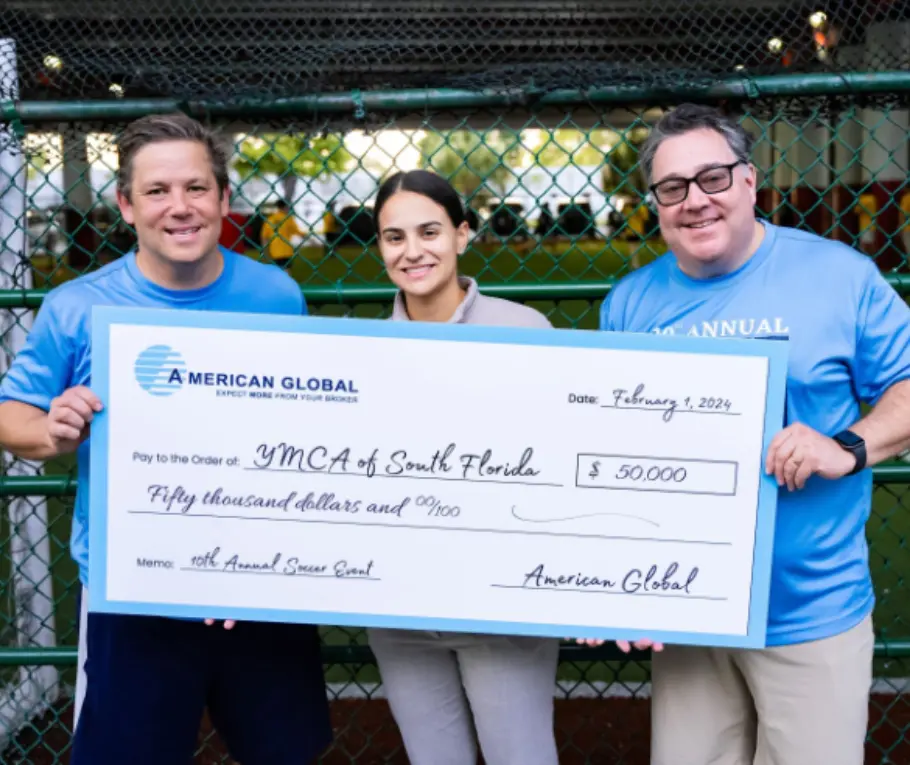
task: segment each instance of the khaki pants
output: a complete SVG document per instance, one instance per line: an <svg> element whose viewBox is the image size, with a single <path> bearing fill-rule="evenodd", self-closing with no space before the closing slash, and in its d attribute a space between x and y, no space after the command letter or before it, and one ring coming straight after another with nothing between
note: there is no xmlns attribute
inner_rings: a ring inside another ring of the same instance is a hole
<svg viewBox="0 0 910 765"><path fill-rule="evenodd" d="M857 626L837 636L821 640L754 651L680 646L670 646L653 655L652 744L651 765L863 765L868 718L868 702L872 679L873 635L871 616Z"/></svg>

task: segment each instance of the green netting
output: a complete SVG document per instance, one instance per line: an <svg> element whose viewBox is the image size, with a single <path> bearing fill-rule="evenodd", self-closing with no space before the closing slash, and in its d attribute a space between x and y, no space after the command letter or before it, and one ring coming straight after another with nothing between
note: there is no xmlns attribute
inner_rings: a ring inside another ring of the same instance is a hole
<svg viewBox="0 0 910 765"><path fill-rule="evenodd" d="M760 174L759 213L766 218L849 243L869 255L905 295L910 289L910 184L908 180L908 100L910 96L910 9L898 2L758 0L684 2L628 0L450 3L357 2L313 3L159 0L144 9L102 0L6 0L0 16L16 45L16 67L0 66L0 153L25 161L23 174L0 170L0 196L12 188L25 191L25 210L0 209L0 345L10 359L45 291L121 256L134 242L114 203L115 140L130 117L181 107L210 123L232 147L233 199L221 242L251 258L270 260L290 249L289 266L315 313L357 317L386 316L392 292L373 242L370 205L380 180L395 169L430 166L453 180L470 206L473 235L461 267L491 292L543 309L557 327L595 329L600 301L615 280L662 254L665 248L637 164L637 149L662 111L684 97L721 105L739 115L758 140L753 158ZM0 679L8 688L0 703L0 762L46 765L68 762L76 635L75 569L67 552L74 471L71 461L59 460L44 466L10 462L0 483ZM910 571L910 464L878 468L868 533L878 603L875 616L877 644L867 763L909 762L910 603L905 580ZM621 660L611 648L594 651L566 645L557 680L557 730L564 763L647 763L649 721L647 656ZM361 630L325 628L326 673L338 738L325 763L407 762ZM280 198L289 201L297 230L278 229L286 248L268 246L262 225ZM222 746L203 724L197 763L225 762Z"/></svg>

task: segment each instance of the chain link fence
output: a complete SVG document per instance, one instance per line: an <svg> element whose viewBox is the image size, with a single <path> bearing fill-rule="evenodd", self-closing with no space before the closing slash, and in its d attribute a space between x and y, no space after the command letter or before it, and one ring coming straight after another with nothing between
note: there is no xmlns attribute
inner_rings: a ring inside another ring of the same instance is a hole
<svg viewBox="0 0 910 765"><path fill-rule="evenodd" d="M770 220L849 243L872 258L902 294L910 293L910 181L908 175L910 84L910 11L897 1L805 3L794 0L531 2L411 2L259 3L156 0L151 10L103 0L8 0L2 13L10 39L0 42L0 365L13 359L47 290L119 258L133 246L134 234L120 218L115 199L116 139L128 120L153 111L184 110L208 123L231 145L232 206L220 237L223 246L287 269L300 284L314 314L357 317L386 317L393 292L374 244L371 205L380 181L393 170L427 166L450 178L468 205L473 238L460 266L489 293L527 303L545 312L557 328L596 329L600 302L616 280L664 253L654 207L638 169L637 150L662 111L683 100L708 101L738 115L758 139L753 158L760 175L759 213ZM38 464L6 459L0 485L0 763L67 764L77 635L76 570L67 552L75 469L67 459ZM900 461L877 468L868 538L877 597L875 678L866 762L884 765L910 761L910 603L905 582L910 574L910 467ZM619 656L613 648L587 649L566 643L556 682L557 728L563 762L642 765L648 761L649 675L648 655ZM323 763L406 763L363 632L355 629L323 628L325 666L337 737ZM228 763L222 744L203 721L196 763Z"/></svg>

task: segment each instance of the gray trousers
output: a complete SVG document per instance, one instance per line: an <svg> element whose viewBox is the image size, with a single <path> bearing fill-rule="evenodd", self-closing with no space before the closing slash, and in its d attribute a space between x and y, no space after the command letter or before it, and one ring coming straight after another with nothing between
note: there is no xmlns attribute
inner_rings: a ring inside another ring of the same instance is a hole
<svg viewBox="0 0 910 765"><path fill-rule="evenodd" d="M554 698L559 641L555 639L405 630L369 629L369 643L377 659L383 685L393 715L400 730L411 765L476 765L478 740L486 765L558 765L554 728Z"/></svg>

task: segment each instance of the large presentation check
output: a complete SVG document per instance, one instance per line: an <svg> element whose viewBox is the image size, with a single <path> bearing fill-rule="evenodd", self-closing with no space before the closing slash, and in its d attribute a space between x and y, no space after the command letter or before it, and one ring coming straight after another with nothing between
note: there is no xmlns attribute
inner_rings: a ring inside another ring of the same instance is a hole
<svg viewBox="0 0 910 765"><path fill-rule="evenodd" d="M689 338L582 331L492 328L363 320L113 308L94 309L92 386L106 407L92 425L90 515L90 608L102 612L612 639L649 637L675 643L755 647L764 645L777 486L762 470L766 448L783 421L787 343L758 340Z"/></svg>

